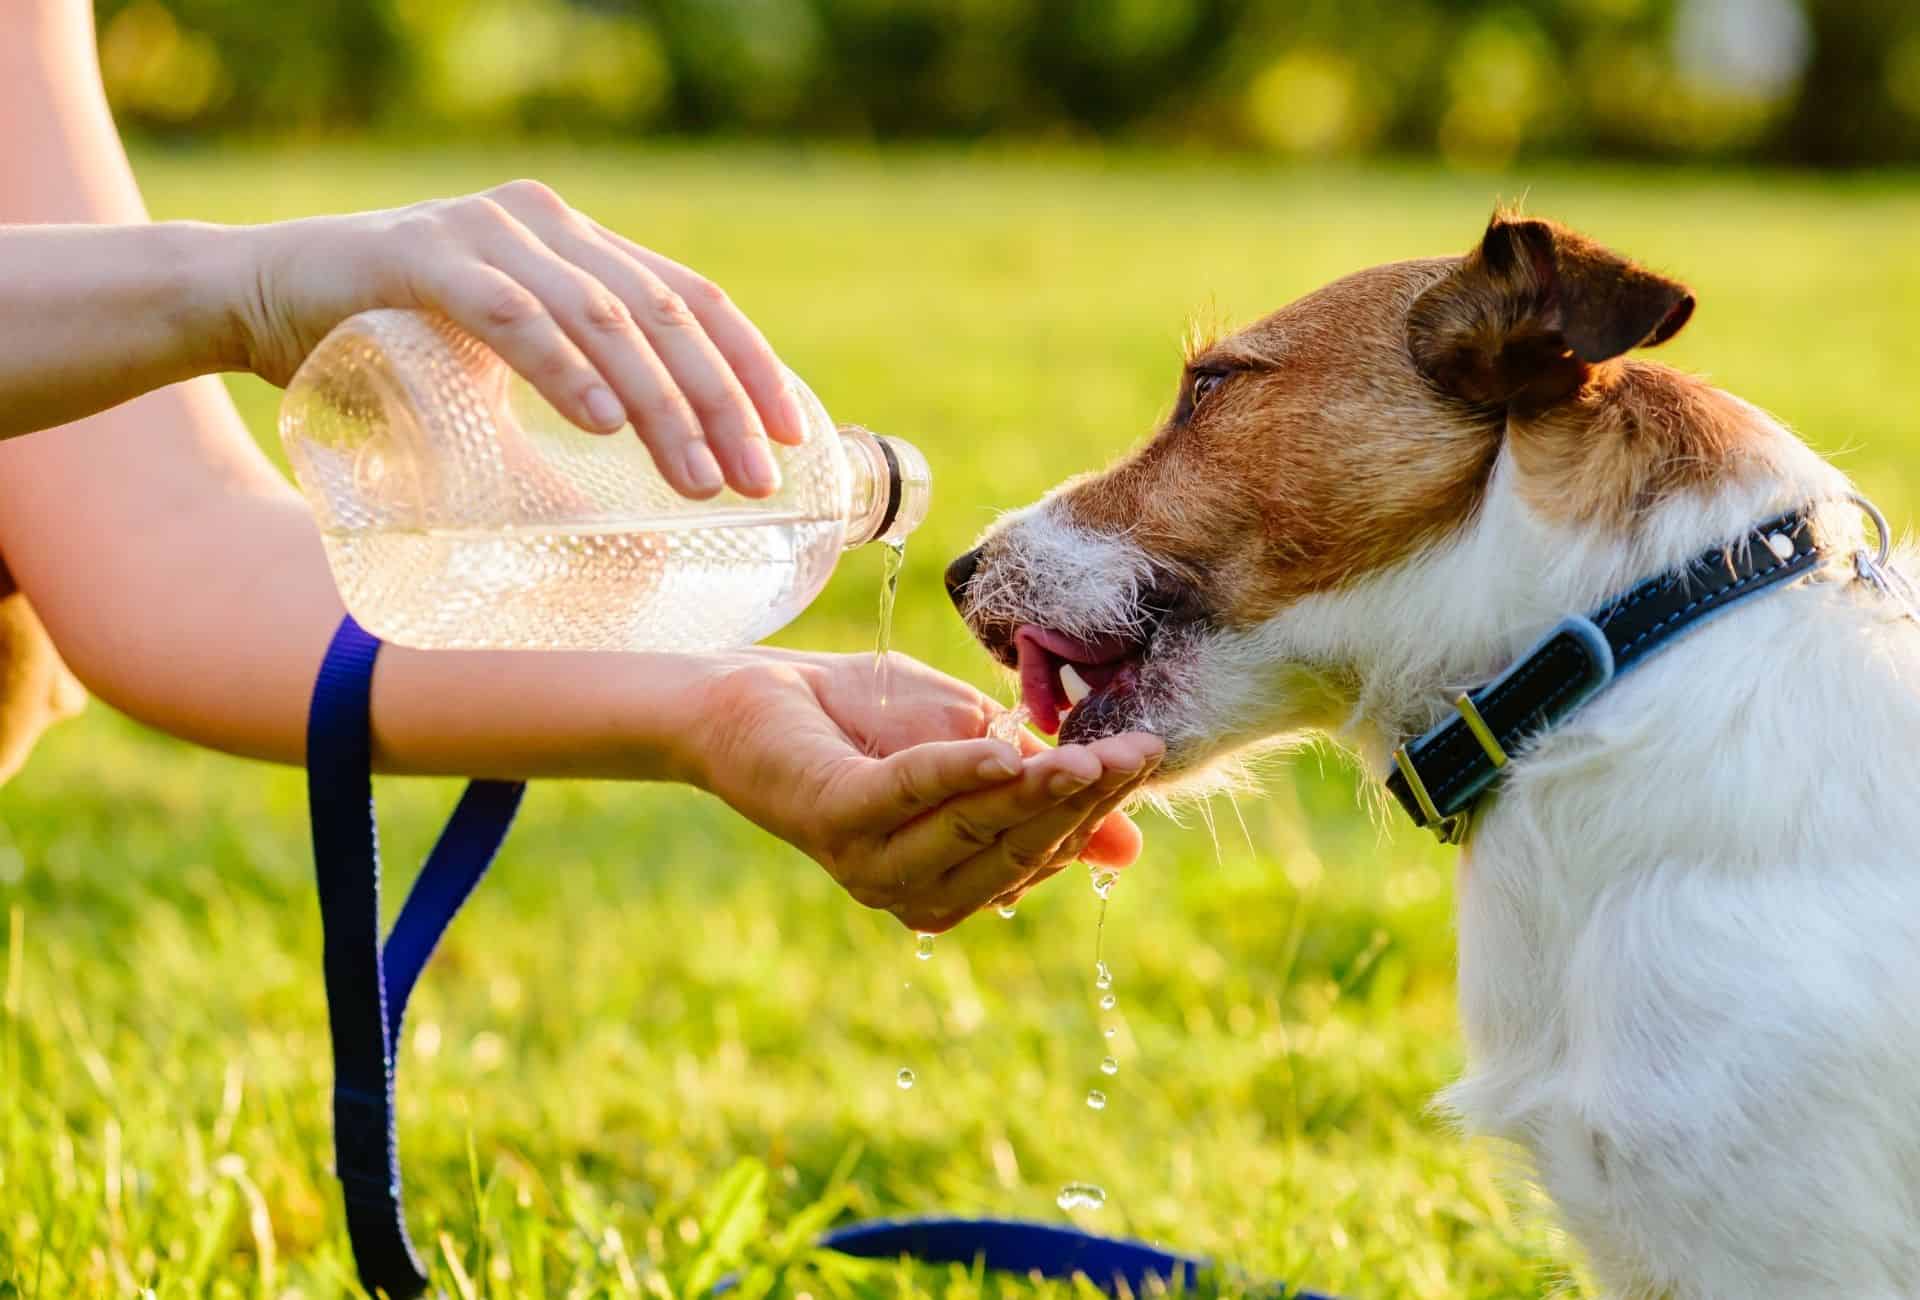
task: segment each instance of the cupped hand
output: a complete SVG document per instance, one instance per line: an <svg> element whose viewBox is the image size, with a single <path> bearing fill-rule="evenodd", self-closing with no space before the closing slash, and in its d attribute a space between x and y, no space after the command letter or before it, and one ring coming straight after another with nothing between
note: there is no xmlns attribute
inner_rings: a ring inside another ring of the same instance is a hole
<svg viewBox="0 0 1920 1300"><path fill-rule="evenodd" d="M748 496L766 496L779 484L766 439L797 445L805 436L805 419L768 342L719 287L683 265L623 238L580 213L539 182L520 180L479 194L375 212L300 220L252 228L244 286L232 315L241 365L282 386L331 327L359 311L386 306L441 312L493 349L568 418L590 432L613 433L631 422L665 479L681 494L706 498L727 485Z"/></svg>
<svg viewBox="0 0 1920 1300"><path fill-rule="evenodd" d="M1139 856L1140 833L1119 809L1153 771L1165 749L1158 739L1137 733L1052 749L1023 733L1022 752L986 734L1000 707L972 688L903 656L892 656L887 703L880 703L870 656L745 651L710 676L699 701L698 780L748 818L799 847L823 865L859 903L888 911L914 931L940 933L996 899L1014 897L1078 857L1104 867L1123 868Z"/></svg>

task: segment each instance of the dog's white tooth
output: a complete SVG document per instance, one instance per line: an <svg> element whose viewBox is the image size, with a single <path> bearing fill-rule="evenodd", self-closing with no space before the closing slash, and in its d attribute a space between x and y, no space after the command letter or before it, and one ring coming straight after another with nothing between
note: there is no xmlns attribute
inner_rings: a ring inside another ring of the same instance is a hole
<svg viewBox="0 0 1920 1300"><path fill-rule="evenodd" d="M1063 664L1060 670L1061 681L1071 705L1077 705L1089 695L1092 689L1076 671L1072 664Z"/></svg>

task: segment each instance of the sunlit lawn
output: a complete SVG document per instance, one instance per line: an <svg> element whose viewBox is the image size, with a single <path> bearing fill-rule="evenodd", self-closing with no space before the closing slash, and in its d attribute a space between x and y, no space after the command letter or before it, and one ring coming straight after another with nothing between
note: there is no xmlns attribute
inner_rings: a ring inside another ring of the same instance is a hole
<svg viewBox="0 0 1920 1300"><path fill-rule="evenodd" d="M1120 1000L1119 1075L1102 1080L1091 971L1095 901L1080 873L1063 876L1006 922L987 914L941 940L924 964L893 920L858 908L799 855L684 790L539 785L502 861L427 973L408 1022L400 1108L414 1230L450 1294L686 1295L730 1258L724 1237L742 1237L762 1291L899 1296L1045 1294L1031 1284L896 1267L814 1272L793 1245L821 1218L949 1210L1052 1218L1063 1181L1100 1182L1111 1198L1088 1225L1178 1244L1244 1269L1358 1297L1574 1294L1565 1245L1503 1188L1501 1154L1457 1139L1423 1107L1462 1064L1452 1002L1449 860L1410 832L1371 821L1341 760L1311 755L1271 775L1261 796L1192 810L1186 830L1152 819L1148 855L1115 893L1105 941ZM1414 171L1290 172L1194 161L557 151L148 155L140 164L156 212L238 222L405 201L536 173L611 224L697 265L728 285L838 416L911 437L934 462L937 507L910 549L895 645L1001 690L945 605L937 573L993 513L1113 454L1149 427L1171 396L1179 340L1191 319L1245 320L1342 272L1380 260L1466 248L1497 198L1518 196L1692 282L1702 307L1670 354L1781 414L1856 473L1898 521L1920 497L1920 185L1573 170L1474 178ZM329 1157L324 1007L300 776L188 750L96 707L55 735L0 799L0 912L8 915L0 1088L0 1295L338 1295L353 1285ZM784 641L854 651L872 644L878 562L858 555ZM388 783L389 859L404 878L452 796L450 784ZM765 1226L709 1220L716 1188L764 1202ZM235 384L257 433L272 440L273 394Z"/></svg>

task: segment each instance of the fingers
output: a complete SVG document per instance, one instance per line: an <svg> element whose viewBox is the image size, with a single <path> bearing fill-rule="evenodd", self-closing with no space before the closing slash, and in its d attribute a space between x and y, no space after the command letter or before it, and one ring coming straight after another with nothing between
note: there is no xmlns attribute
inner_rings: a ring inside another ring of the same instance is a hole
<svg viewBox="0 0 1920 1300"><path fill-rule="evenodd" d="M1107 766L1102 779L1085 792L1007 832L995 845L948 873L936 898L950 907L966 906L969 912L1011 894L1016 896L1057 872L1077 857L1098 826L1149 777L1160 756L1160 743L1147 737L1121 737L1114 740L1140 743L1115 745L1113 741L1099 742L1114 747L1103 757Z"/></svg>
<svg viewBox="0 0 1920 1300"><path fill-rule="evenodd" d="M620 250L648 269L681 296L750 396L768 434L778 441L796 446L806 438L806 421L798 398L788 386L785 369L759 329L736 307L722 288L682 265L593 222L593 229L612 247Z"/></svg>
<svg viewBox="0 0 1920 1300"><path fill-rule="evenodd" d="M890 848L896 861L920 863L965 855L928 887L916 891L908 908L895 910L905 923L921 929L945 929L1048 868L1060 844L1101 808L1110 807L1147 776L1163 751L1162 742L1147 736L1121 736L1084 746L1067 746L1033 758L1020 782L950 802L899 832Z"/></svg>
<svg viewBox="0 0 1920 1300"><path fill-rule="evenodd" d="M1078 829L1056 848L1047 867L1035 873L1014 889L993 899L996 906L1013 904L1077 860L1095 870L1120 870L1132 865L1139 857L1143 844L1142 834L1131 818L1119 810L1141 787L1152 771L1151 766L1147 772L1127 784L1091 812Z"/></svg>
<svg viewBox="0 0 1920 1300"><path fill-rule="evenodd" d="M876 764L855 814L865 824L898 826L950 800L1007 783L1022 773L1021 761L1010 745L994 740L925 743L901 751Z"/></svg>
<svg viewBox="0 0 1920 1300"><path fill-rule="evenodd" d="M764 496L778 488L779 474L767 445L767 432L755 401L695 310L693 300L626 251L605 239L593 223L571 217L530 227L555 254L593 275L625 304L650 350L697 418L696 429L723 470L727 482L748 495ZM685 445L657 446L649 428L636 418L636 426L654 454L696 454ZM645 401L657 388L653 375L640 375L630 401ZM779 366L762 340L764 366L780 376ZM608 372L619 390L620 376Z"/></svg>
<svg viewBox="0 0 1920 1300"><path fill-rule="evenodd" d="M895 864L896 875L914 888L917 899L944 873L996 845L1005 832L1052 811L1098 782L1104 770L1100 758L1084 747L1071 746L1028 759L1019 779L948 801L890 835L886 848L887 859Z"/></svg>
<svg viewBox="0 0 1920 1300"><path fill-rule="evenodd" d="M563 415L590 432L611 433L626 422L626 410L592 364L551 315L542 299L510 273L450 255L416 271L420 284L420 297L491 348L515 371L528 379Z"/></svg>
<svg viewBox="0 0 1920 1300"><path fill-rule="evenodd" d="M399 251L417 266L411 277L422 305L439 309L493 349L569 419L592 432L609 433L631 422L669 485L686 497L709 497L727 485L746 496L765 497L777 489L780 476L767 446L768 429L789 443L804 426L787 394L784 373L764 339L717 288L678 264L612 237L536 182L519 181L435 208L430 256L405 241Z"/></svg>

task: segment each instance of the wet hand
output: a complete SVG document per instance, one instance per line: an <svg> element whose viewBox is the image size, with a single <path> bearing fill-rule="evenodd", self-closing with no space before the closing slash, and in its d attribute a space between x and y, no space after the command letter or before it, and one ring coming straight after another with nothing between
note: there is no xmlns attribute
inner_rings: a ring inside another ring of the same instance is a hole
<svg viewBox="0 0 1920 1300"><path fill-rule="evenodd" d="M996 899L1019 894L1078 856L1102 867L1125 867L1140 853L1140 833L1119 809L1156 767L1165 747L1154 737L1135 734L1053 749L1025 735L1022 754L985 733L1001 708L972 688L902 656L893 656L888 704L880 706L870 657L747 651L710 676L699 709L707 723L695 738L697 779L749 818L810 854L861 903L888 911L912 930L942 932Z"/></svg>
<svg viewBox="0 0 1920 1300"><path fill-rule="evenodd" d="M328 330L350 315L381 306L442 312L495 351L568 418L590 432L611 434L631 423L666 480L683 495L707 498L727 485L748 496L767 496L778 485L767 439L795 445L805 438L804 418L766 339L720 288L686 267L617 235L572 208L546 186L524 179L478 194L391 210L279 223L236 232L247 253L237 260L231 289L234 362L282 386Z"/></svg>

